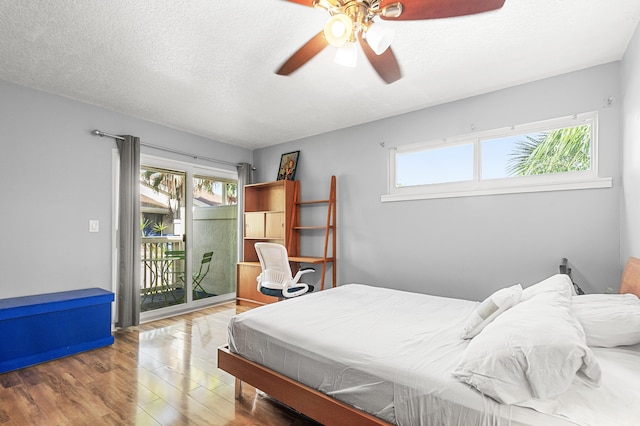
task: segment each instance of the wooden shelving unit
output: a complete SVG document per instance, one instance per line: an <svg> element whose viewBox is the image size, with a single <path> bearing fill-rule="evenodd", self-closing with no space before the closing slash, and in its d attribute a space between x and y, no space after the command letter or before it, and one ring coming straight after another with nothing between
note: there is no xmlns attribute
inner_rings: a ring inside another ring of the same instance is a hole
<svg viewBox="0 0 640 426"><path fill-rule="evenodd" d="M321 289L323 289L328 264L332 264L332 286L336 287L336 271L335 262L336 240L336 177L332 176L328 199L307 201L300 201L300 181L288 181L284 180L272 182L247 185L244 189L244 206L243 261L237 264L237 278L236 301L238 305L254 306L276 302L276 298L266 296L257 291L256 277L260 274L261 270L257 254L254 246L256 242L272 242L282 244L286 247L294 270L301 264L321 265ZM302 232L311 230L324 231L324 247L321 255L317 256L300 255L300 240ZM327 206L326 224L317 226L301 226L301 209L307 206L324 204Z"/></svg>
<svg viewBox="0 0 640 426"><path fill-rule="evenodd" d="M288 253L298 254L299 247L298 240L290 237L292 226L291 212L295 209L295 191L299 190L294 181L279 180L279 181L247 185L244 189L244 210L243 261L237 264L237 276L236 303L240 305L253 306L276 302L276 298L267 296L257 291L256 277L260 274L261 270L258 257L254 246L256 242L270 242L282 244L287 248Z"/></svg>
<svg viewBox="0 0 640 426"><path fill-rule="evenodd" d="M321 270L320 289L324 289L326 273L328 265L331 264L332 268L332 287L336 286L336 227L336 177L332 175L330 184L329 197L326 199L303 201L299 200L300 193L299 188L299 183L295 182L298 187L294 193L296 197L294 201L295 208L291 222L292 224L292 231L290 237L292 241L299 241L304 231L324 231L324 244L321 256L289 256L290 261L298 263L321 265ZM301 226L301 210L306 206L326 206L327 212L325 225L309 226Z"/></svg>
<svg viewBox="0 0 640 426"><path fill-rule="evenodd" d="M294 209L299 189L298 182L282 180L268 183L253 184L245 186L244 211L244 221L245 225L243 238L244 250L244 261L258 262L258 257L254 247L256 242L272 242L282 244L287 248L288 253L295 255L299 254L299 242L291 237L292 220L291 213Z"/></svg>

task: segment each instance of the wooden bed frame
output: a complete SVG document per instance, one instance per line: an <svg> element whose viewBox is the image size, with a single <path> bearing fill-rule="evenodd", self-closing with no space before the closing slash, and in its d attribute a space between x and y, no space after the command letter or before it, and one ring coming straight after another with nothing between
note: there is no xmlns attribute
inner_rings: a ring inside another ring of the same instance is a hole
<svg viewBox="0 0 640 426"><path fill-rule="evenodd" d="M263 366L248 360L229 351L228 346L218 347L218 367L236 377L236 398L241 397L241 384L245 382L258 389L280 402L327 426L336 425L391 425L376 417L335 399Z"/></svg>
<svg viewBox="0 0 640 426"><path fill-rule="evenodd" d="M338 425L391 425L384 421L347 404L337 400L261 365L257 364L229 351L228 346L218 347L218 367L236 377L236 398L240 398L242 382L245 382L264 392L276 400L327 426ZM640 297L640 259L631 257L628 261L623 272L620 285L620 293L631 293Z"/></svg>

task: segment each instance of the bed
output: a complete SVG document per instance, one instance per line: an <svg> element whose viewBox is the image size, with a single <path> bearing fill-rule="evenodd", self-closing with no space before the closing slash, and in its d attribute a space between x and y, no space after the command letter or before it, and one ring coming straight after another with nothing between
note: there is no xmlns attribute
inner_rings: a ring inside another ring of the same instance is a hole
<svg viewBox="0 0 640 426"><path fill-rule="evenodd" d="M242 380L325 425L387 424L410 425L633 425L640 419L640 310L638 278L629 268L640 271L640 261L624 269L622 289L628 295L597 295L575 296L570 278L559 274L523 290L519 285L499 290L482 303L399 291L358 284L351 284L261 307L235 316L229 324L229 345L218 350L218 366L236 377L238 387Z"/></svg>

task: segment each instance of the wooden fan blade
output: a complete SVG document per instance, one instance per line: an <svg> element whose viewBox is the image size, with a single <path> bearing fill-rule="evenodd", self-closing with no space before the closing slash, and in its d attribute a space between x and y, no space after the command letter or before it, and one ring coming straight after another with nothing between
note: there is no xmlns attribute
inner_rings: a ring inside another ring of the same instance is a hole
<svg viewBox="0 0 640 426"><path fill-rule="evenodd" d="M327 46L328 44L324 36L324 31L321 31L313 37L287 60L275 73L279 75L289 75L295 71L315 56Z"/></svg>
<svg viewBox="0 0 640 426"><path fill-rule="evenodd" d="M361 46L367 58L375 70L384 81L388 84L392 83L401 78L401 72L395 56L390 47L385 50L381 55L376 55L367 42L363 39L361 34L359 32L358 37Z"/></svg>
<svg viewBox="0 0 640 426"><path fill-rule="evenodd" d="M498 9L504 5L505 0L382 0L379 7L382 9L387 5L399 2L403 4L403 10L399 17L394 18L381 16L383 19L394 20L418 20L433 19L453 17L480 13Z"/></svg>
<svg viewBox="0 0 640 426"><path fill-rule="evenodd" d="M299 4L306 6L313 7L313 4L314 0L287 0L287 1Z"/></svg>

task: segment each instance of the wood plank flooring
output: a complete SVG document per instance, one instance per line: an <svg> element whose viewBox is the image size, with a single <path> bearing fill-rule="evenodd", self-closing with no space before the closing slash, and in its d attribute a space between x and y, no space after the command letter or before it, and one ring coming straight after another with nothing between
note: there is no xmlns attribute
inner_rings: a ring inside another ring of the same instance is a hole
<svg viewBox="0 0 640 426"><path fill-rule="evenodd" d="M239 402L234 399L234 377L217 368L217 347L227 343L227 323L236 310L234 302L171 318L153 322L116 332L114 345L0 375L0 425L239 425L281 425L318 426L315 422L279 404L247 385L243 385L243 398Z"/></svg>

